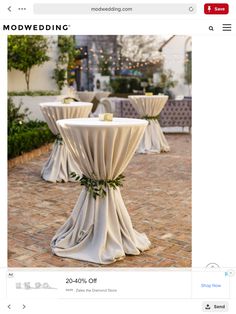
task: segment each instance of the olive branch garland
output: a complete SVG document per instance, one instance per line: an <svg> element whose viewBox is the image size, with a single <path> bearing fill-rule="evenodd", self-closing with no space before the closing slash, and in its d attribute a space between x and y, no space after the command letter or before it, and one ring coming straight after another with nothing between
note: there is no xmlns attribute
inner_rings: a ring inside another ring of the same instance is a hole
<svg viewBox="0 0 236 314"><path fill-rule="evenodd" d="M106 196L107 192L106 191L107 188L111 188L115 190L119 187L123 186L123 181L125 177L122 173L119 176L112 180L97 180L89 178L84 175L80 176L74 172L73 172L69 175L77 181L79 181L81 185L86 187L91 196L95 199L98 197L102 198Z"/></svg>
<svg viewBox="0 0 236 314"><path fill-rule="evenodd" d="M56 143L60 144L58 145L63 145L63 139L60 134L57 134L56 137Z"/></svg>
<svg viewBox="0 0 236 314"><path fill-rule="evenodd" d="M159 115L155 116L150 116L146 115L142 117L142 119L151 120L158 120L159 119Z"/></svg>

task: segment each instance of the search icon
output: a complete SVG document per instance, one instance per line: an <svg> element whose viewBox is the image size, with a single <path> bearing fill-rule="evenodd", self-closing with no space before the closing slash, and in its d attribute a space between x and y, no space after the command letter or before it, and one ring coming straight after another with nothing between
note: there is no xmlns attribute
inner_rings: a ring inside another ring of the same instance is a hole
<svg viewBox="0 0 236 314"><path fill-rule="evenodd" d="M214 30L213 26L209 26L209 30L211 31L215 31Z"/></svg>

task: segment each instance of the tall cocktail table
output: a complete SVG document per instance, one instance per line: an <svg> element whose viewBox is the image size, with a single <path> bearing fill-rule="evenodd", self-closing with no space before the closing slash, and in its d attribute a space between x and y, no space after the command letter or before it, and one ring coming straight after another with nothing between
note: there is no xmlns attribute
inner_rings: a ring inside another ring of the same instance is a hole
<svg viewBox="0 0 236 314"><path fill-rule="evenodd" d="M60 119L72 118L85 117L87 118L92 108L92 103L74 102L67 104L63 104L60 102L50 102L48 103L41 103L40 106L45 119L50 129L57 137L54 143L52 151L49 158L41 171L41 175L44 180L51 182L62 182L75 181L70 177L70 173L75 171L80 172L78 165L73 158L67 148L59 133L56 121Z"/></svg>
<svg viewBox="0 0 236 314"><path fill-rule="evenodd" d="M127 254L136 255L150 247L150 243L145 234L137 232L133 227L131 220L122 198L119 187L123 179L122 174L133 156L148 123L147 121L139 119L131 119L115 118L112 122L104 121L100 121L96 118L78 119L58 120L57 124L63 139L65 142L75 161L77 161L82 172L81 183L83 186L81 193L71 215L62 227L58 230L51 243L53 253L59 256L102 264L107 264L112 263L122 258Z"/></svg>
<svg viewBox="0 0 236 314"><path fill-rule="evenodd" d="M158 116L168 100L168 96L162 95L155 96L130 96L128 97L131 103L140 115L140 116L148 121L148 125L146 129L137 151L139 153L153 153L168 152L170 149L169 145L161 129L160 125L158 121Z"/></svg>

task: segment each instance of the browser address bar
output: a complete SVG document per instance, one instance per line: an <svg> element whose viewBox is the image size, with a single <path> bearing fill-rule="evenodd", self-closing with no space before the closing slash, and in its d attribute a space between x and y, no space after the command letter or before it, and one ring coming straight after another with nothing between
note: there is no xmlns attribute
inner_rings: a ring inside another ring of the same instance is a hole
<svg viewBox="0 0 236 314"><path fill-rule="evenodd" d="M34 14L49 15L75 15L84 14L82 15L91 14L142 14L179 15L188 15L196 13L196 4L188 3L162 3L154 4L156 3L134 4L135 3L129 4L125 3L121 4L115 4L107 3L109 4L87 3L35 3L33 8L34 10Z"/></svg>

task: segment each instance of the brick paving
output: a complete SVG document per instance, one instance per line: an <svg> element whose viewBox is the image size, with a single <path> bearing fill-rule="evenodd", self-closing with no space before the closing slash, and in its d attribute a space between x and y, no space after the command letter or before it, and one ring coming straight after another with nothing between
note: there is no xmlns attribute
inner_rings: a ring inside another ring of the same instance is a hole
<svg viewBox="0 0 236 314"><path fill-rule="evenodd" d="M151 249L136 256L127 256L122 260L107 266L58 257L52 254L50 248L50 242L57 229L61 226L69 215L79 195L80 187L77 183L47 183L40 178L40 173L43 163L47 160L48 152L28 162L9 170L9 211L8 244L9 250L8 267L15 267L191 267L191 138L189 134L170 134L166 136L171 148L171 152L167 153L148 155L135 155L125 172L126 180L121 190L124 201L127 207L134 226L140 232L145 232L152 243Z"/></svg>

